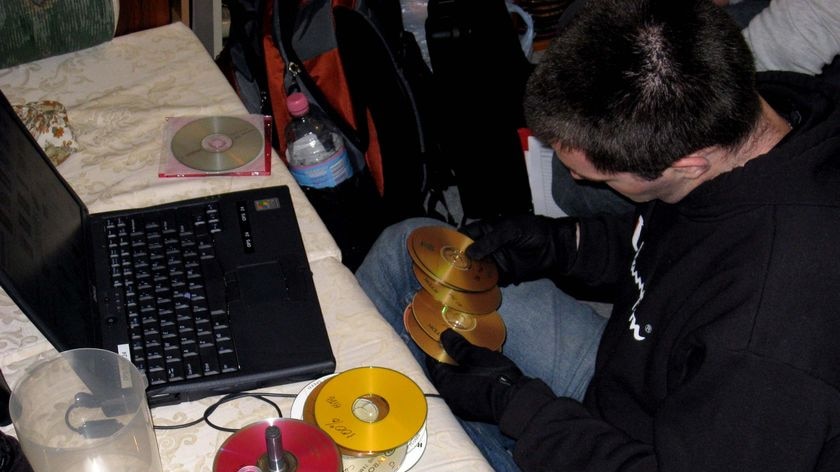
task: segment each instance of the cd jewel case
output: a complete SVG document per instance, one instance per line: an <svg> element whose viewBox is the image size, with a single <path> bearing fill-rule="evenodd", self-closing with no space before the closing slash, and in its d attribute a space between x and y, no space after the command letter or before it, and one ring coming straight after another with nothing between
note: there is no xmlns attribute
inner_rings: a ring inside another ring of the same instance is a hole
<svg viewBox="0 0 840 472"><path fill-rule="evenodd" d="M165 120L159 170L159 177L243 176L270 175L271 161L271 135L272 117L255 114L247 115L217 116L191 116L169 117Z"/></svg>

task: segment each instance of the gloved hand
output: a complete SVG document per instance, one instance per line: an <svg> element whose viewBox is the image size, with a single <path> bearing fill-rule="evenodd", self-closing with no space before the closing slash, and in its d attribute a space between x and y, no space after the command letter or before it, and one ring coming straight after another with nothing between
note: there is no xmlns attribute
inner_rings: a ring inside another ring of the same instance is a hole
<svg viewBox="0 0 840 472"><path fill-rule="evenodd" d="M503 286L546 277L554 273L565 273L574 260L577 249L577 234L578 220L573 218L561 218L557 219L529 214L493 220L481 220L465 226L460 230L475 241L467 248L466 255L472 259L479 260L489 256L495 261L499 272L499 285Z"/></svg>
<svg viewBox="0 0 840 472"><path fill-rule="evenodd" d="M440 335L441 343L445 350L459 365L455 366L428 358L427 366L430 374L430 378L453 412L464 420L497 423L508 404L520 385L529 380L512 361L500 353L486 348L472 345L463 336L451 329L447 329Z"/></svg>
<svg viewBox="0 0 840 472"><path fill-rule="evenodd" d="M15 437L0 432L0 472L32 472L33 470L27 459L24 455L19 442Z"/></svg>

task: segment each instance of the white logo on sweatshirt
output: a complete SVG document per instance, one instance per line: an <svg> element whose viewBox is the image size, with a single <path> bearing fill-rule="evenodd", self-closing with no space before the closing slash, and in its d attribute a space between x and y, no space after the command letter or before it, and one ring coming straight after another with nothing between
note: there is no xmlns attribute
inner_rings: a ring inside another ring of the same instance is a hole
<svg viewBox="0 0 840 472"><path fill-rule="evenodd" d="M644 244L640 239L641 232L644 225L643 217L639 216L632 238L632 243L635 253L631 266L631 274L639 292L637 300L633 305L629 319L629 328L633 333L634 340L641 341L647 339L641 334L642 329L637 320L636 315L636 310L643 299L645 294L645 284L638 272L636 268L636 264L638 256ZM648 333L652 330L649 325L645 327L645 332Z"/></svg>

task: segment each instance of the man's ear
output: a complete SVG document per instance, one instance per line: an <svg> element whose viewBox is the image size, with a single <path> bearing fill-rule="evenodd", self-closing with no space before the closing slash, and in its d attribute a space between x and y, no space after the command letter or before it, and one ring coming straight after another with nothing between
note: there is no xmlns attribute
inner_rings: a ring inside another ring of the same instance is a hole
<svg viewBox="0 0 840 472"><path fill-rule="evenodd" d="M675 173L689 179L698 179L711 169L712 165L710 158L710 149L702 149L684 156L671 164L670 169Z"/></svg>

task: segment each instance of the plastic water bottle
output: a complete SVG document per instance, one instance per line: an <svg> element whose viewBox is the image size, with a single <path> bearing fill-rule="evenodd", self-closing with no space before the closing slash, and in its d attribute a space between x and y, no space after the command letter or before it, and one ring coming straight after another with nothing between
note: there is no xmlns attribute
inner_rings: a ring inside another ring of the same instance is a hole
<svg viewBox="0 0 840 472"><path fill-rule="evenodd" d="M353 169L342 139L332 124L322 117L311 113L307 98L302 93L296 92L287 96L287 107L293 118L286 129L287 161L291 173L302 187L321 189L334 187L353 176Z"/></svg>

